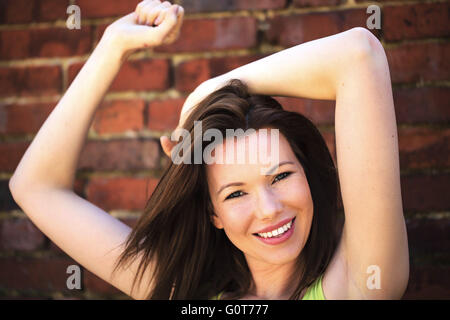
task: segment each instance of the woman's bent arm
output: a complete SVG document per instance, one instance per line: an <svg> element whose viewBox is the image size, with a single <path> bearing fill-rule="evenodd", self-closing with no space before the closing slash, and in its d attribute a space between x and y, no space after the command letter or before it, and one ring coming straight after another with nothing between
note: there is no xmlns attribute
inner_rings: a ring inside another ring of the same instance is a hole
<svg viewBox="0 0 450 320"><path fill-rule="evenodd" d="M345 223L340 245L324 278L324 287L326 298L400 298L406 288L409 275L409 259L407 238L401 196L397 130L388 63L382 45L369 31L363 28L355 28L335 35L298 45L235 69L221 76L212 79L199 86L195 93L196 97L207 95L209 91L234 78L240 79L247 84L251 93L259 94L336 100L335 125L338 172L345 215Z"/></svg>
<svg viewBox="0 0 450 320"><path fill-rule="evenodd" d="M140 259L136 259L128 266L113 273L117 260L124 250L123 246L132 229L101 209L75 194L72 190L79 156L97 107L117 73L126 56L137 49L173 42L176 38L183 18L183 11L176 13L177 6L159 6L147 6L150 1L143 1L135 12L121 18L108 27L99 43L69 88L43 125L24 155L10 181L10 190L15 200L36 226L64 251L79 263L98 276L134 298L145 298L151 288L152 263L143 276L143 280L136 291L131 292L133 280L136 275ZM135 24L137 20L149 15L160 18L158 25L152 27L153 21L142 20L148 25Z"/></svg>
<svg viewBox="0 0 450 320"><path fill-rule="evenodd" d="M30 188L41 187L72 190L78 161L88 131L98 105L118 72L122 60L121 53L114 49L114 44L109 38L103 38L93 52L66 92L42 126L22 158L10 181L12 189L16 196L20 197L22 186L24 195Z"/></svg>

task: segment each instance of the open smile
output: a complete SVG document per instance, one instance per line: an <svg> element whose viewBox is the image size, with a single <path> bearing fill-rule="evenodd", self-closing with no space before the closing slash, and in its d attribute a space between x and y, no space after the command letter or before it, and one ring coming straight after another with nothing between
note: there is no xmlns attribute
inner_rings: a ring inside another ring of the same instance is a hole
<svg viewBox="0 0 450 320"><path fill-rule="evenodd" d="M295 217L293 219L284 224L279 227L272 229L271 231L255 233L253 234L256 238L264 243L274 245L282 243L286 241L290 238L293 233L295 225Z"/></svg>

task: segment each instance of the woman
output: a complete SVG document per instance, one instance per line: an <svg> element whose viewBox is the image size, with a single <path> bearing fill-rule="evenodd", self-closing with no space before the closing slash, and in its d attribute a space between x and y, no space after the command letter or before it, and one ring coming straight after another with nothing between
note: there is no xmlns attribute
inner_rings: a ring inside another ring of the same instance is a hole
<svg viewBox="0 0 450 320"><path fill-rule="evenodd" d="M134 50L173 42L178 35L183 18L183 8L166 2L142 1L135 11L110 25L92 54L30 145L10 181L10 188L15 200L39 228L69 255L93 273L136 299L228 298L233 299L393 299L402 297L409 277L408 246L401 198L396 124L388 66L382 45L371 33L361 27L289 48L206 81L190 94L183 107L179 127L193 133L196 120L201 121L204 130L215 128L222 133L229 129L256 129L251 134L230 139L239 147L250 144L260 151L275 142L278 148L268 148L269 159L277 159L275 167L266 168L262 162L238 164L234 163L170 164L148 202L144 213L133 230L104 211L76 195L73 190L77 161L96 108L127 56ZM338 175L325 144L317 129L303 116L285 111L270 95L336 100L336 144ZM339 240L334 237L338 176L345 214L345 222ZM160 141L165 153L173 159L180 150L167 136ZM215 143L212 156L231 153L226 143ZM264 130L279 132L278 138L262 134ZM195 151L196 141L188 140L188 151ZM208 144L201 139L201 152ZM182 151L184 159L193 155ZM252 153L244 147L246 157Z"/></svg>

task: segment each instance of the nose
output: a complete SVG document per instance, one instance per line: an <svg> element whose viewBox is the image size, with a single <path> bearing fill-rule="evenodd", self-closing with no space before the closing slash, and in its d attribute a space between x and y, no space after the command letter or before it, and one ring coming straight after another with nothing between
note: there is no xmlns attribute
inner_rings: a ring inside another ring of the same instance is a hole
<svg viewBox="0 0 450 320"><path fill-rule="evenodd" d="M260 192L258 192L256 209L255 211L258 218L262 220L271 220L277 216L282 210L282 204L277 193L273 190L269 188L262 188Z"/></svg>

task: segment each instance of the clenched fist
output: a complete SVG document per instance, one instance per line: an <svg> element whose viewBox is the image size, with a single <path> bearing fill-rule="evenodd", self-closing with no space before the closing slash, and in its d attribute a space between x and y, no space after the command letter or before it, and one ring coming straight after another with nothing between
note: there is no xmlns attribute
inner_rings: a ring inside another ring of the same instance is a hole
<svg viewBox="0 0 450 320"><path fill-rule="evenodd" d="M138 49L156 47L160 45L173 43L178 37L184 15L184 9L178 5L173 5L167 1L162 2L158 0L144 0L137 5L135 11L117 20L107 27L103 36L113 40L118 51L121 50L124 54L128 54Z"/></svg>

